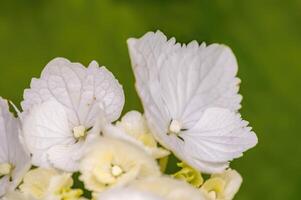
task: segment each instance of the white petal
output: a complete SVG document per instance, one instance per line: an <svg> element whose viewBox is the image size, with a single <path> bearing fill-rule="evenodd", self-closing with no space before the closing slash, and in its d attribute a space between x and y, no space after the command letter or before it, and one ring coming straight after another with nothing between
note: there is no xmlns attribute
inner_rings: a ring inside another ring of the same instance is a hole
<svg viewBox="0 0 301 200"><path fill-rule="evenodd" d="M219 108L210 108L205 111L204 114L197 124L192 128L182 133L183 140L189 140L190 145L191 144L195 143L199 146L205 147L207 152L200 153L205 157L202 160L210 162L225 162L234 158L240 157L242 154L242 152L256 145L257 141L256 135L246 126L249 124L241 119L240 115L225 109ZM201 152L196 152L194 153L198 154Z"/></svg>
<svg viewBox="0 0 301 200"><path fill-rule="evenodd" d="M83 148L84 145L81 143L75 143L77 144L69 145L58 145L54 146L47 151L47 155L50 163L57 168L63 170L70 172L73 172L78 170L79 166L79 161L84 151Z"/></svg>
<svg viewBox="0 0 301 200"><path fill-rule="evenodd" d="M30 167L30 158L29 153L26 152L23 146L19 140L20 124L18 119L14 118L13 114L9 112L8 102L0 97L0 163L5 163L10 164L14 166L11 176L13 181L9 181L9 177L5 176L0 179L0 198L8 189L13 190L20 182L23 176Z"/></svg>
<svg viewBox="0 0 301 200"><path fill-rule="evenodd" d="M82 157L84 154L97 139L101 137L99 136L101 135L92 133L87 135L85 141L79 141L76 143L69 145L63 144L54 146L47 151L47 158L52 165L57 168L65 171L72 172L78 171L79 167L79 162Z"/></svg>
<svg viewBox="0 0 301 200"><path fill-rule="evenodd" d="M32 155L32 164L36 166L38 166L42 168L53 168L53 167L50 162L49 163L47 152L46 154L45 150L41 150L41 151L36 150Z"/></svg>
<svg viewBox="0 0 301 200"><path fill-rule="evenodd" d="M45 150L51 147L55 144L69 144L75 141L74 140L72 132L72 128L69 126L67 113L66 113L64 108L61 104L54 100L50 100L38 105L34 106L28 115L24 120L23 127L23 131L26 143L30 151L32 152L36 150Z"/></svg>
<svg viewBox="0 0 301 200"><path fill-rule="evenodd" d="M52 147L56 145L63 145L74 144L75 142L71 128L68 121L67 114L64 108L61 104L54 100L50 100L38 105L34 106L27 115L24 119L23 124L23 132L25 141L29 150L33 155L33 161L35 165L46 167L50 165L47 158L47 151Z"/></svg>
<svg viewBox="0 0 301 200"><path fill-rule="evenodd" d="M248 123L242 120L239 114L236 114L226 109L218 108L210 108L205 111L204 114L197 124L192 128L179 134L185 142L185 158L189 160L191 165L204 171L209 173L219 171L212 168L212 170L208 169L204 169L203 164L206 163L210 164L211 163L223 168L227 167L228 161L241 156L243 152L250 148L254 147L257 143L257 137L251 130L251 128L247 127Z"/></svg>
<svg viewBox="0 0 301 200"><path fill-rule="evenodd" d="M35 105L39 104L53 98L62 104L66 109L71 125L84 125L87 127L93 126L97 113L95 108L101 104L107 119L113 121L119 117L124 103L124 96L122 88L112 74L104 67L99 68L98 64L94 60L87 69L82 65L78 63L72 63L66 59L62 58L56 58L47 64L42 73L41 78L32 80L30 89L25 90L24 95L24 100L21 104L24 111L27 112Z"/></svg>

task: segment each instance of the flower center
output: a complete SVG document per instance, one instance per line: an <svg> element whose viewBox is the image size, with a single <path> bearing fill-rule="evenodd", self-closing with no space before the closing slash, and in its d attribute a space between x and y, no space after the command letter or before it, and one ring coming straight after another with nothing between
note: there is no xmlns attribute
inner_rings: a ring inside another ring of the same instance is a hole
<svg viewBox="0 0 301 200"><path fill-rule="evenodd" d="M80 125L81 126L77 126L73 128L73 134L75 139L81 139L86 137L87 133L86 128L84 126Z"/></svg>
<svg viewBox="0 0 301 200"><path fill-rule="evenodd" d="M180 132L182 128L182 124L177 120L172 120L169 127L169 132L172 133L176 134L180 133Z"/></svg>
<svg viewBox="0 0 301 200"><path fill-rule="evenodd" d="M11 164L7 163L1 163L0 166L0 177L5 176L11 174L12 170L13 170L13 166Z"/></svg>
<svg viewBox="0 0 301 200"><path fill-rule="evenodd" d="M116 177L120 176L123 172L122 168L121 167L117 165L113 165L111 169L111 174L115 177Z"/></svg>

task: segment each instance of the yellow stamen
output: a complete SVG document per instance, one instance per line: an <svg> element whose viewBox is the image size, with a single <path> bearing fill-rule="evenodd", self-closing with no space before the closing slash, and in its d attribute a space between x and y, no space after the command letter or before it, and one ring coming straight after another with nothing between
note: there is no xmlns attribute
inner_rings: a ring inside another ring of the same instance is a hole
<svg viewBox="0 0 301 200"><path fill-rule="evenodd" d="M80 139L85 137L86 135L86 128L84 126L80 125L81 126L74 127L73 130L73 134L76 139Z"/></svg>
<svg viewBox="0 0 301 200"><path fill-rule="evenodd" d="M170 124L169 129L170 133L174 133L176 134L180 133L182 126L180 122L176 120L172 120Z"/></svg>
<svg viewBox="0 0 301 200"><path fill-rule="evenodd" d="M112 175L116 177L120 176L123 172L123 171L118 165L114 165L111 170Z"/></svg>

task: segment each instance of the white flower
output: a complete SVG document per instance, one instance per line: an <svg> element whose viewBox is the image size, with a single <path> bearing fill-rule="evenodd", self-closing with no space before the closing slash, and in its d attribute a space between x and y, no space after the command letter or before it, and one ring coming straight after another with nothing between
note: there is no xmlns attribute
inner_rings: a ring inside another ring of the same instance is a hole
<svg viewBox="0 0 301 200"><path fill-rule="evenodd" d="M67 200L75 200L80 199L80 197L84 192L80 189L71 189L73 184L73 180L70 173L61 173L53 169L36 168L28 172L25 176L22 185L20 185L20 189L22 193L26 195L31 196L38 200L58 200L62 199Z"/></svg>
<svg viewBox="0 0 301 200"><path fill-rule="evenodd" d="M38 166L47 167L54 167L68 171L76 171L78 168L78 161L90 135L97 134L98 129L95 124L100 114L110 122L117 120L120 115L124 102L124 96L122 88L112 74L104 67L99 68L95 61L91 62L88 68L78 63L74 63L62 58L56 58L49 63L43 71L40 79L32 79L31 88L26 90L24 94L24 100L22 103L23 112L22 117L24 121L23 125L24 137L29 150L33 156L33 163Z"/></svg>
<svg viewBox="0 0 301 200"><path fill-rule="evenodd" d="M145 119L143 115L137 111L130 111L124 115L120 121L116 122L116 126L110 124L106 124L103 128L103 134L110 137L110 136L115 137L118 139L123 139L132 143L140 147L155 158L158 159L169 155L169 151L166 150L160 147L159 148L155 139L151 133L148 127Z"/></svg>
<svg viewBox="0 0 301 200"><path fill-rule="evenodd" d="M9 111L9 107L7 101L0 97L0 198L7 192L15 189L22 179L23 176L30 167L30 158L29 154L25 150L19 139L20 125L20 121L13 116Z"/></svg>
<svg viewBox="0 0 301 200"><path fill-rule="evenodd" d="M184 200L182 199L189 200L207 200L205 196L202 192L183 181L176 180L172 178L165 176L167 177L153 177L145 179L134 181L129 185L129 187L134 188L138 190L151 193L159 196L165 200Z"/></svg>
<svg viewBox="0 0 301 200"><path fill-rule="evenodd" d="M130 188L129 188L123 187L125 188L115 188L102 193L99 195L98 200L164 200L164 199L158 196L151 193L141 191Z"/></svg>
<svg viewBox="0 0 301 200"><path fill-rule="evenodd" d="M247 122L242 120L237 111L240 107L241 97L238 93L240 80L236 78L237 64L235 57L230 49L223 45L214 44L207 46L204 43L200 45L195 41L185 45L177 44L174 38L167 41L166 36L160 32L154 33L150 32L140 39L129 39L128 43L131 60L136 79L136 87L142 101L147 121L152 132L162 145L171 150L181 159L195 168L207 173L220 172L227 168L230 160L240 157L244 151L254 146L257 142L257 137L248 126Z"/></svg>
<svg viewBox="0 0 301 200"><path fill-rule="evenodd" d="M80 164L80 170L81 174L80 178L84 183L86 188L94 192L101 192L107 188L121 186L125 185L134 180L151 176L160 176L160 171L158 166L154 159L139 148L123 140L119 140L103 137L102 138L96 139L94 144L88 149Z"/></svg>
<svg viewBox="0 0 301 200"><path fill-rule="evenodd" d="M242 178L238 172L234 170L230 169L229 169L219 174L213 174L210 179L209 179L202 185L201 190L210 200L232 200L239 189L242 182Z"/></svg>

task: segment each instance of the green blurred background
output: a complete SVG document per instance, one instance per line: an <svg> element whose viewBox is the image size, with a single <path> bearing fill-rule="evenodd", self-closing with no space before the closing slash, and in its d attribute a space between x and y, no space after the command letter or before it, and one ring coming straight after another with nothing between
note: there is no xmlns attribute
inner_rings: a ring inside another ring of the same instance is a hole
<svg viewBox="0 0 301 200"><path fill-rule="evenodd" d="M301 134L300 130L301 108L301 1L279 0L220 0L216 1L212 0L197 1L189 0L146 0L142 1L104 0L0 0L0 95L19 104L22 98L22 91L29 86L31 77L38 77L45 64L53 58L58 56L65 57L73 61L81 62L86 65L93 59L106 66L114 73L124 87L126 95L126 102L125 111L132 109L142 109L134 88L134 79L131 69L125 40L130 37L138 37L151 30L160 29L169 36L174 36L181 42L188 42L195 39L200 41L225 43L231 47L237 56L240 68L238 76L242 79L241 92L244 96L242 113L244 118L250 121L259 138L258 146L246 153L244 157L232 163L232 167L238 170L244 176L244 183L236 198L240 200L251 200L258 199L268 200L301 199Z"/></svg>

